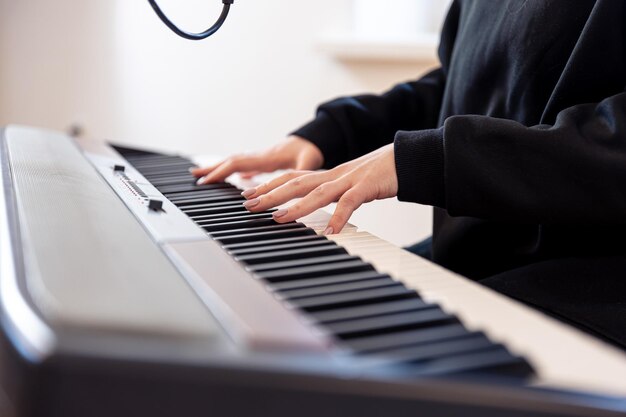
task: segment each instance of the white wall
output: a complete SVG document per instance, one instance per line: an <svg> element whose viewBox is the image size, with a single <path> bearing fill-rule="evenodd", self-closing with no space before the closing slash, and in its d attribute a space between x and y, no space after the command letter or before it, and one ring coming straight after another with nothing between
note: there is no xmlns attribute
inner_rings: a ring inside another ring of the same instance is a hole
<svg viewBox="0 0 626 417"><path fill-rule="evenodd" d="M86 136L109 139L160 149L194 153L226 154L262 148L284 137L287 133L312 117L316 104L338 95L384 90L396 82L416 77L434 62L424 65L393 63L340 63L316 50L316 41L323 33L344 32L350 27L351 0L289 1L240 0L236 2L224 27L217 35L203 42L192 42L177 38L159 22L145 0L0 0L0 124L19 123L62 129L74 124L84 126ZM400 244L428 234L430 210L416 205L393 207L394 217L405 219L400 223L384 219L381 212L389 212L389 202L381 207L365 208L355 218L355 223ZM219 2L162 0L163 7L173 18L192 29L202 29L213 21L220 8Z"/></svg>

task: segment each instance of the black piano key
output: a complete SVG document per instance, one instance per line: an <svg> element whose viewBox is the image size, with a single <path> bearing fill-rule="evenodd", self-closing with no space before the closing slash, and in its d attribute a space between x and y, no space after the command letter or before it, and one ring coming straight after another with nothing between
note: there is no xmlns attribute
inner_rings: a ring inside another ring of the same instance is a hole
<svg viewBox="0 0 626 417"><path fill-rule="evenodd" d="M251 249L255 249L259 247L265 247L277 244L287 244L299 242L312 242L316 241L327 242L331 242L324 236L316 235L314 232L313 234L302 236L289 237L278 239L263 240L259 241L224 245L223 248L227 250L232 251L244 249L248 248Z"/></svg>
<svg viewBox="0 0 626 417"><path fill-rule="evenodd" d="M329 323L323 326L341 339L345 339L374 334L379 334L402 330L429 327L435 326L444 323L452 323L458 321L457 318L438 308L392 314L368 318Z"/></svg>
<svg viewBox="0 0 626 417"><path fill-rule="evenodd" d="M315 235L314 231L310 229L302 227L297 228L283 229L278 230L274 229L269 231L265 231L252 233L245 233L236 235L214 236L214 239L224 245L239 243L251 242L275 238L281 238L291 236L298 236Z"/></svg>
<svg viewBox="0 0 626 417"><path fill-rule="evenodd" d="M153 179L149 181L154 187L158 188L171 185L186 185L195 183L194 177L190 176L182 176L177 178L159 179Z"/></svg>
<svg viewBox="0 0 626 417"><path fill-rule="evenodd" d="M338 262L357 260L362 262L359 257L347 254L336 254L338 255L333 255L309 258L304 259L280 261L257 264L247 266L246 269L252 272L259 272L305 266L321 264L328 264Z"/></svg>
<svg viewBox="0 0 626 417"><path fill-rule="evenodd" d="M183 168L183 169L176 167L162 167L160 168L140 169L136 169L144 176L159 175L176 175L188 172L188 168Z"/></svg>
<svg viewBox="0 0 626 417"><path fill-rule="evenodd" d="M233 187L229 187L222 185L220 185L215 187L207 189L199 189L192 191L177 192L173 192L163 191L164 187L159 188L163 195L165 195L169 199L183 199L203 196L207 196L216 195L222 193L242 193L239 189ZM199 186L193 186L196 187L201 187Z"/></svg>
<svg viewBox="0 0 626 417"><path fill-rule="evenodd" d="M388 277L383 277L378 279L326 285L300 289L287 290L276 293L275 295L278 299L289 300L293 300L301 298L318 296L362 290L397 285L398 282Z"/></svg>
<svg viewBox="0 0 626 417"><path fill-rule="evenodd" d="M199 224L202 228L210 234L217 232L223 231L240 230L243 228L249 228L260 229L264 227L270 227L281 224L278 223L270 217L271 218L252 219L233 221L219 223L207 222L210 224Z"/></svg>
<svg viewBox="0 0 626 417"><path fill-rule="evenodd" d="M257 213L244 212L240 212L230 213L225 213L209 215L188 216L193 220L199 225L202 226L208 225L216 223L222 223L231 221L242 220L255 219L272 218L272 212L265 212Z"/></svg>
<svg viewBox="0 0 626 417"><path fill-rule="evenodd" d="M214 197L229 196L241 196L241 192L237 189L219 189L217 190L207 190L199 191L188 193L180 193L169 195L168 199L175 204L177 201L186 200L194 198L204 198L208 200Z"/></svg>
<svg viewBox="0 0 626 417"><path fill-rule="evenodd" d="M248 265L252 265L271 262L275 262L306 258L340 254L347 254L347 251L341 247L336 245L330 245L321 247L291 249L266 253L249 254L237 256L233 259Z"/></svg>
<svg viewBox="0 0 626 417"><path fill-rule="evenodd" d="M275 209L267 210L258 213L251 213L247 210L243 211L236 211L229 213L202 214L195 216L189 216L196 222L212 221L214 220L221 221L226 219L230 220L231 219L233 220L239 218L250 218L263 217L269 215L271 216Z"/></svg>
<svg viewBox="0 0 626 417"><path fill-rule="evenodd" d="M167 165L147 167L135 167L136 170L143 174L148 175L163 173L179 174L188 172L188 169L195 168L195 164L188 163L187 164L175 165Z"/></svg>
<svg viewBox="0 0 626 417"><path fill-rule="evenodd" d="M214 214L227 212L232 211L239 211L244 210L247 212L249 212L243 205L241 202L221 202L219 203L214 203L198 205L181 207L180 210L186 214L190 216L201 214Z"/></svg>
<svg viewBox="0 0 626 417"><path fill-rule="evenodd" d="M417 363L440 358L447 357L479 351L487 349L492 349L497 346L492 342L482 333L470 333L458 338L432 342L418 345L398 348L369 354L379 356L381 360L380 364L391 364L412 362Z"/></svg>
<svg viewBox="0 0 626 417"><path fill-rule="evenodd" d="M323 239L298 241L282 244L255 245L257 246L238 249L230 250L226 248L229 255L234 256L241 256L262 253L266 253L280 251L289 249L308 248L315 248L329 246L338 246L332 241L322 238Z"/></svg>
<svg viewBox="0 0 626 417"><path fill-rule="evenodd" d="M526 377L533 374L533 370L527 362L522 358L512 355L503 345L495 345L485 349L472 352L434 359L427 361L414 364L410 368L416 376L433 376L448 375L471 374L494 374L500 376L508 376L518 378Z"/></svg>
<svg viewBox="0 0 626 417"><path fill-rule="evenodd" d="M285 229L293 229L308 230L302 223L290 222L291 223L277 224L273 225L254 228L242 228L229 230L219 231L211 234L216 239L221 239L225 237L237 235L254 234L267 231L267 232L278 231Z"/></svg>
<svg viewBox="0 0 626 417"><path fill-rule="evenodd" d="M358 259L345 262L341 262L324 265L315 265L304 267L297 267L280 270L259 272L254 275L258 278L266 280L270 283L275 283L296 280L301 280L309 278L320 277L342 274L367 271L373 271L374 269L372 265Z"/></svg>
<svg viewBox="0 0 626 417"><path fill-rule="evenodd" d="M232 185L227 183L213 183L215 184L193 185L195 184L187 185L183 185L169 186L163 187L159 190L164 194L174 194L187 192L191 192L203 190L210 190L233 187Z"/></svg>
<svg viewBox="0 0 626 417"><path fill-rule="evenodd" d="M152 155L154 156L136 157L127 157L125 158L135 166L141 166L158 163L162 164L172 162L192 162L188 159L175 155Z"/></svg>
<svg viewBox="0 0 626 417"><path fill-rule="evenodd" d="M363 306L321 311L309 315L316 321L320 323L326 323L363 318L396 313L411 311L423 310L437 307L437 305L425 302L424 300L417 298L410 298L412 299L385 302Z"/></svg>
<svg viewBox="0 0 626 417"><path fill-rule="evenodd" d="M430 328L421 329L397 332L379 335L348 339L341 343L346 346L355 353L377 352L397 348L457 338L466 336L471 333L461 323L454 323L452 324ZM310 313L316 316L325 312ZM341 310L330 310L329 313L332 313ZM400 301L394 301L393 303L397 303Z"/></svg>
<svg viewBox="0 0 626 417"><path fill-rule="evenodd" d="M302 309L309 312L353 306L370 304L385 301L395 300L418 297L417 293L404 287L403 285L396 285L382 288L323 296L314 297L292 300L287 303L293 307Z"/></svg>
<svg viewBox="0 0 626 417"><path fill-rule="evenodd" d="M154 163L142 165L133 164L133 167L138 171L143 173L144 172L150 174L155 173L166 172L173 172L175 171L181 173L190 174L189 169L196 167L193 163L187 162L181 162L179 163Z"/></svg>
<svg viewBox="0 0 626 417"><path fill-rule="evenodd" d="M158 181L158 180L173 179L177 179L188 178L193 179L195 178L191 173L184 171L186 172L182 172L175 174L148 174L145 178Z"/></svg>
<svg viewBox="0 0 626 417"><path fill-rule="evenodd" d="M270 291L284 291L297 289L301 289L333 284L339 284L349 282L362 281L374 279L390 277L385 274L381 274L373 269L368 271L348 273L344 274L326 276L314 278L310 278L278 282L268 284L267 287Z"/></svg>
<svg viewBox="0 0 626 417"><path fill-rule="evenodd" d="M190 198L178 200L172 200L172 203L179 207L202 204L203 203L232 202L230 203L240 202L244 203L245 199L237 193L232 195L226 195L211 197L206 197Z"/></svg>
<svg viewBox="0 0 626 417"><path fill-rule="evenodd" d="M192 162L183 160L174 160L170 161L153 161L142 163L137 163L132 165L139 171L140 171L164 168L164 169L175 168L180 169L182 172L187 171L191 167L196 166Z"/></svg>

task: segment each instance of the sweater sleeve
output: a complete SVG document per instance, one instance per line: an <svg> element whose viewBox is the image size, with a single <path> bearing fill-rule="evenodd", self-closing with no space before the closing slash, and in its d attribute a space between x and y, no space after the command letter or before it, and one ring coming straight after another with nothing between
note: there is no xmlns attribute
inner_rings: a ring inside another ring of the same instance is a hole
<svg viewBox="0 0 626 417"><path fill-rule="evenodd" d="M292 133L311 141L321 150L325 161L324 168L331 168L339 164L365 154L392 142L395 134L399 130L415 130L433 128L437 123L444 83L443 71L438 68L416 81L399 84L383 95L365 95L339 98L323 104L318 108L316 118Z"/></svg>
<svg viewBox="0 0 626 417"><path fill-rule="evenodd" d="M495 220L536 223L573 223L586 224L626 222L626 93L621 93L597 103L576 105L560 112L554 124L527 127L513 121L473 115L454 116L447 119L442 129L417 132L399 132L395 139L396 164L399 180L399 197L406 201L437 205L446 209L452 216L469 216Z"/></svg>

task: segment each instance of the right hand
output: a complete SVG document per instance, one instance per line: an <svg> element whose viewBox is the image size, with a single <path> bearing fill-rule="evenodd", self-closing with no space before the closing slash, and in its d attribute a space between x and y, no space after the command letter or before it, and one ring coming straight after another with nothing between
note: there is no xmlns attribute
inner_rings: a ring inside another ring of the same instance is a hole
<svg viewBox="0 0 626 417"><path fill-rule="evenodd" d="M223 181L233 173L241 173L242 177L249 178L259 173L266 172L271 172L282 169L309 170L315 170L322 167L324 161L322 153L314 144L303 138L296 136L291 136L280 144L259 153L233 156L214 165L208 167L198 168L191 171L192 175L199 178L198 184L207 184Z"/></svg>

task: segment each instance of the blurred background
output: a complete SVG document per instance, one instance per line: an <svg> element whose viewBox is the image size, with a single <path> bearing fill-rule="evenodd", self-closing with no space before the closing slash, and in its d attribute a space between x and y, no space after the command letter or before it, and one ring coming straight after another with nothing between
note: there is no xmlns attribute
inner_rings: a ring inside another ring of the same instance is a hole
<svg viewBox="0 0 626 417"><path fill-rule="evenodd" d="M218 33L205 41L193 42L176 37L157 18L146 0L0 0L0 125L18 123L66 131L79 131L86 137L111 140L126 144L193 155L203 154L220 155L252 151L270 146L313 117L317 104L335 97L366 92L382 92L398 82L416 78L437 65L436 52L439 30L449 4L449 0L236 0L226 23ZM351 220L356 225L402 246L430 234L430 207L387 201L374 203L361 208ZM188 30L201 31L213 23L222 8L219 0L163 0L159 2L172 20Z"/></svg>

